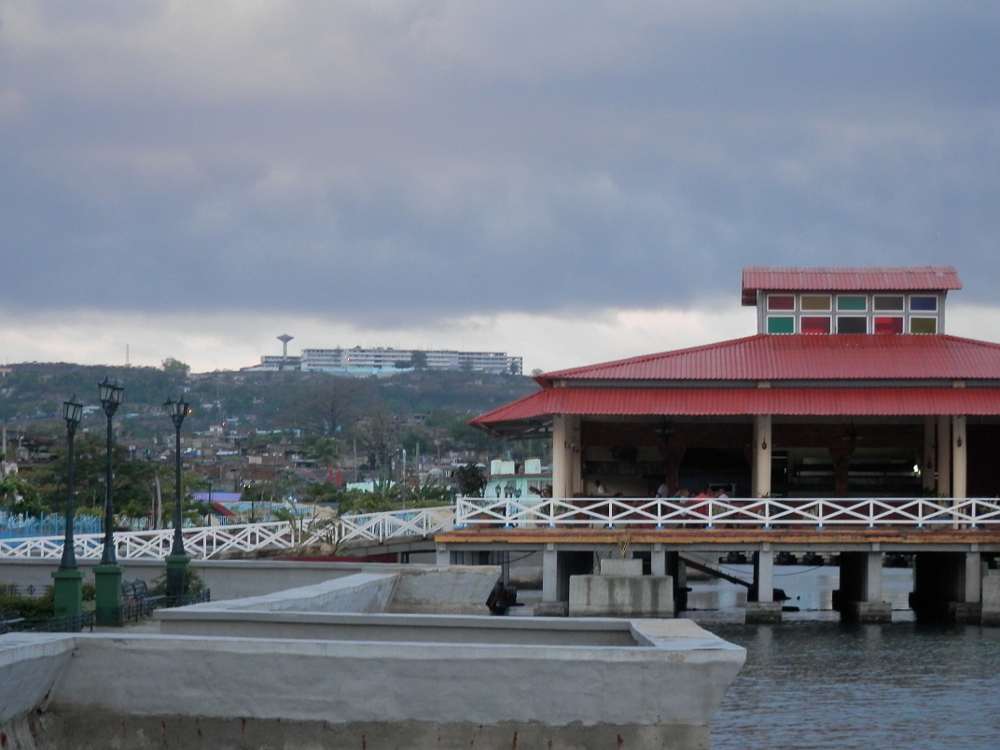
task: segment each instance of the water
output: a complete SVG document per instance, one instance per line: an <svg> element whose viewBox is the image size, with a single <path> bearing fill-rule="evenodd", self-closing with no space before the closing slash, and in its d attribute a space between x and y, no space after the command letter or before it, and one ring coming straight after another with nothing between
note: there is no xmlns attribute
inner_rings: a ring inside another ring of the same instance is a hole
<svg viewBox="0 0 1000 750"><path fill-rule="evenodd" d="M725 698L711 725L712 750L799 749L803 748L941 750L1000 748L1000 629L973 626L931 627L907 624L848 626L831 622L795 622L778 625L753 626L706 623L706 627L727 640L747 648L747 662Z"/></svg>
<svg viewBox="0 0 1000 750"><path fill-rule="evenodd" d="M777 566L774 586L784 589L799 612L785 612L783 624L751 626L728 622L745 602L745 589L723 581L693 583L689 602L694 611L686 614L723 638L747 648L747 663L730 688L711 726L713 750L770 750L811 748L937 750L1000 749L1000 628L916 625L906 603L913 579L909 569L884 569L884 599L893 603L892 625L842 625L830 608L832 591L839 586L837 567ZM749 566L726 566L726 572L748 579L752 573Z"/></svg>

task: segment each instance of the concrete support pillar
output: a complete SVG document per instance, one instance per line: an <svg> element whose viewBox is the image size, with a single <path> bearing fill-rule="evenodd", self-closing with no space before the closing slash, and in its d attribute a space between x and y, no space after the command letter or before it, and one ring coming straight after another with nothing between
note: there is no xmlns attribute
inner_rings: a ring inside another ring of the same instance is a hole
<svg viewBox="0 0 1000 750"><path fill-rule="evenodd" d="M438 544L436 547L436 565L447 565L451 564L450 553L446 545L442 544Z"/></svg>
<svg viewBox="0 0 1000 750"><path fill-rule="evenodd" d="M914 589L910 596L910 604L919 622L939 623L944 622L978 623L982 616L982 601L981 556L978 551L964 552L939 552L917 553L914 568Z"/></svg>
<svg viewBox="0 0 1000 750"><path fill-rule="evenodd" d="M938 417L937 424L937 447L938 451L937 462L938 469L937 496L941 498L951 497L951 471L952 467L951 448L951 417L943 415Z"/></svg>
<svg viewBox="0 0 1000 750"><path fill-rule="evenodd" d="M582 492L582 473L580 435L580 420L578 415L564 415L556 414L553 419L553 498L571 498L575 493Z"/></svg>
<svg viewBox="0 0 1000 750"><path fill-rule="evenodd" d="M771 415L754 415L754 429L752 475L752 497L765 497L771 495L771 464L772 438L772 422Z"/></svg>
<svg viewBox="0 0 1000 750"><path fill-rule="evenodd" d="M674 604L675 612L681 612L687 609L688 588L686 584L686 567L678 552L664 553L666 575L672 576L673 580Z"/></svg>
<svg viewBox="0 0 1000 750"><path fill-rule="evenodd" d="M558 601L558 554L553 543L547 543L543 551L542 568L542 598L543 602L554 602Z"/></svg>
<svg viewBox="0 0 1000 750"><path fill-rule="evenodd" d="M967 448L966 417L962 415L954 415L952 419L952 494L953 499L961 500L967 498Z"/></svg>
<svg viewBox="0 0 1000 750"><path fill-rule="evenodd" d="M978 552L970 552L965 554L965 563L963 573L962 587L963 603L970 604L977 604L981 603L982 568L981 559L981 554Z"/></svg>
<svg viewBox="0 0 1000 750"><path fill-rule="evenodd" d="M891 605L883 600L882 554L876 546L869 552L841 552L840 557L840 588L834 592L834 609L840 612L842 620L850 622L875 623L891 623Z"/></svg>
<svg viewBox="0 0 1000 750"><path fill-rule="evenodd" d="M652 576L663 576L667 575L666 568L666 553L662 544L657 543L653 545L651 553L651 568L650 572Z"/></svg>
<svg viewBox="0 0 1000 750"><path fill-rule="evenodd" d="M754 583L756 595L756 601L748 599L745 618L747 623L776 623L781 622L782 614L782 603L774 601L773 592L774 585L773 572L773 552L769 544L764 543L760 551L754 553Z"/></svg>
<svg viewBox="0 0 1000 750"><path fill-rule="evenodd" d="M936 489L936 457L937 419L933 416L926 416L924 423L924 444L921 467L922 490L929 493Z"/></svg>
<svg viewBox="0 0 1000 750"><path fill-rule="evenodd" d="M754 554L754 582L757 593L757 602L773 602L773 553L769 544L765 544L762 549Z"/></svg>

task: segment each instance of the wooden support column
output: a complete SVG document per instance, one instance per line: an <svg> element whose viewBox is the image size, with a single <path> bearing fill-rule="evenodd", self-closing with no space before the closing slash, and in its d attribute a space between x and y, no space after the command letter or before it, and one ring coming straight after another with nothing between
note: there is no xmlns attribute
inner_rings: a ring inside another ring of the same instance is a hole
<svg viewBox="0 0 1000 750"><path fill-rule="evenodd" d="M841 443L828 446L828 450L831 456L832 462L834 469L834 481L835 485L834 496L840 498L846 498L849 494L849 470L850 460L855 449L854 444Z"/></svg>
<svg viewBox="0 0 1000 750"><path fill-rule="evenodd" d="M771 415L754 415L754 430L752 474L752 497L759 497L771 496L771 462L772 440L772 422Z"/></svg>
<svg viewBox="0 0 1000 750"><path fill-rule="evenodd" d="M951 471L952 467L951 448L951 416L942 415L937 418L937 447L938 451L937 462L938 471L937 496L942 498L951 497Z"/></svg>
<svg viewBox="0 0 1000 750"><path fill-rule="evenodd" d="M967 495L967 442L966 419L965 415L954 415L952 419L952 496L957 500L965 499Z"/></svg>
<svg viewBox="0 0 1000 750"><path fill-rule="evenodd" d="M580 421L577 415L558 415L553 416L553 464L553 498L570 498L577 492L582 492L582 480L580 458Z"/></svg>
<svg viewBox="0 0 1000 750"><path fill-rule="evenodd" d="M933 416L926 416L924 424L924 444L921 467L922 489L928 493L936 489L936 431L937 418Z"/></svg>

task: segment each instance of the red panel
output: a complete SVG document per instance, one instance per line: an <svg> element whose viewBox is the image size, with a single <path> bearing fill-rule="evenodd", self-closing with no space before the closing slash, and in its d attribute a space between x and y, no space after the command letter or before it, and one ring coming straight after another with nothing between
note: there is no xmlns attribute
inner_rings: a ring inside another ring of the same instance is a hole
<svg viewBox="0 0 1000 750"><path fill-rule="evenodd" d="M565 387L547 389L476 418L470 424L489 426L560 414L619 416L661 415L692 416L724 416L761 414L807 416L916 416L953 414L970 415L1000 415L1000 388L884 387L880 388L661 388Z"/></svg>
<svg viewBox="0 0 1000 750"><path fill-rule="evenodd" d="M757 290L773 291L940 291L961 289L962 285L953 266L926 266L922 267L843 268L749 267L743 269L743 297L745 305Z"/></svg>
<svg viewBox="0 0 1000 750"><path fill-rule="evenodd" d="M902 334L903 330L903 317L884 317L876 316L873 321L873 332L876 334Z"/></svg>
<svg viewBox="0 0 1000 750"><path fill-rule="evenodd" d="M899 379L991 379L1000 377L1000 345L945 335L917 335L879 336L848 334L834 336L762 335L550 373L535 378L543 387L558 380L667 380L671 381L728 380Z"/></svg>
<svg viewBox="0 0 1000 750"><path fill-rule="evenodd" d="M800 318L800 332L803 334L829 334L831 331L831 318L828 316L821 316L817 317L809 316L804 316Z"/></svg>
<svg viewBox="0 0 1000 750"><path fill-rule="evenodd" d="M795 299L794 295L769 295L767 299L767 309L770 311L779 311L794 310L795 306Z"/></svg>

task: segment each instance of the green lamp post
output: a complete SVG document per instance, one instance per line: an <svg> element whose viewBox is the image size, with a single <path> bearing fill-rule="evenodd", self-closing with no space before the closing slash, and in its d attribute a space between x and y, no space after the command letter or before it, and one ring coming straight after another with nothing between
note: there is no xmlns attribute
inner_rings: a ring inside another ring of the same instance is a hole
<svg viewBox="0 0 1000 750"><path fill-rule="evenodd" d="M74 532L74 440L76 429L82 418L83 405L76 401L75 394L70 400L63 403L62 415L66 422L68 450L67 457L67 494L65 510L65 533L62 556L58 570L52 573L53 582L54 613L56 617L65 618L66 629L72 631L80 631L82 607L82 572L78 569L75 555Z"/></svg>
<svg viewBox="0 0 1000 750"><path fill-rule="evenodd" d="M100 564L94 567L95 578L96 620L99 625L120 625L122 568L118 564L114 536L113 491L113 436L112 419L122 401L124 387L110 382L106 378L98 384L101 405L107 419L105 502L103 551Z"/></svg>
<svg viewBox="0 0 1000 750"><path fill-rule="evenodd" d="M189 410L189 404L182 399L174 400L168 396L163 408L170 416L175 427L175 506L173 516L173 525L174 531L171 551L166 560L167 566L166 592L168 597L173 597L175 602L179 602L184 593L186 575L190 557L185 554L182 530L181 444L181 426Z"/></svg>

